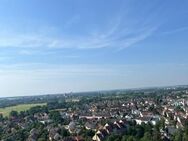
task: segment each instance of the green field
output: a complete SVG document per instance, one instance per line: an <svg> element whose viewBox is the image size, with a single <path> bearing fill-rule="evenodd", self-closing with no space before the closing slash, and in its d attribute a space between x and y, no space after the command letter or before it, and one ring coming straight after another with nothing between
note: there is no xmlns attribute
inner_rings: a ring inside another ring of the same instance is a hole
<svg viewBox="0 0 188 141"><path fill-rule="evenodd" d="M45 103L42 103L38 104L21 104L16 106L12 106L4 108L0 108L0 113L4 115L2 116L9 116L9 113L12 111L17 111L18 112L28 110L33 107L38 106L43 106L47 104Z"/></svg>

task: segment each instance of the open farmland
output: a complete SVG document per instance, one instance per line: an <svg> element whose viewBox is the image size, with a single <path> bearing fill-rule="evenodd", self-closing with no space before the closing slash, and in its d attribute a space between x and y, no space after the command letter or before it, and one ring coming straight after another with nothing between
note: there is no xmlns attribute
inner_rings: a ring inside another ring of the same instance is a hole
<svg viewBox="0 0 188 141"><path fill-rule="evenodd" d="M19 112L28 110L33 107L38 106L43 106L47 104L45 103L41 103L37 104L22 104L14 106L12 106L4 108L0 108L0 113L4 115L2 116L9 116L9 113L14 110L15 111Z"/></svg>

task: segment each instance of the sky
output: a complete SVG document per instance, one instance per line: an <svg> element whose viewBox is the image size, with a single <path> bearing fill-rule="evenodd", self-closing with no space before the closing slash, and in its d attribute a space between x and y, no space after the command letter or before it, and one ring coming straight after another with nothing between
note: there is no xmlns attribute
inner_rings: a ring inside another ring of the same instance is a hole
<svg viewBox="0 0 188 141"><path fill-rule="evenodd" d="M69 92L92 91L133 88L159 86L180 85L188 84L188 0L84 0L0 0L0 97L31 95L48 94Z"/></svg>

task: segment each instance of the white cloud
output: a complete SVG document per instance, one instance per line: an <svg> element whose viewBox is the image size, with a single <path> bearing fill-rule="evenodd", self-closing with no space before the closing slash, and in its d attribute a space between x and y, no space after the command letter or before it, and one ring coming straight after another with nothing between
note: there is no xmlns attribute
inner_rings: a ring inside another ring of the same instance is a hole
<svg viewBox="0 0 188 141"><path fill-rule="evenodd" d="M123 25L123 18L118 18L109 24L107 23L106 27L109 27L106 29L101 29L104 27L99 27L96 31L90 30L87 35L82 33L79 34L79 36L75 34L76 35L63 35L63 33L57 33L57 35L51 34L47 29L46 34L42 29L42 33L38 32L38 28L35 32L30 33L20 32L15 32L8 30L5 32L0 33L0 47L13 48L36 48L34 49L43 48L43 49L50 48L61 48L84 49L89 49L110 48L114 48L116 49L129 47L147 38L153 34L153 32L158 28L155 26L147 26L140 24L140 26L138 27L133 27L136 25ZM78 19L78 17L74 17L68 24L69 26ZM29 53L27 52L27 54L31 54ZM54 28L49 28L52 29Z"/></svg>

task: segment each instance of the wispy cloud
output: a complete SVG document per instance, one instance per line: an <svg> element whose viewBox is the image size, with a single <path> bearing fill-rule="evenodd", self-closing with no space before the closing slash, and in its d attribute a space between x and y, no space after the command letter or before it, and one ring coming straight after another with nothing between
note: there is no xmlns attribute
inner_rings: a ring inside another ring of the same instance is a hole
<svg viewBox="0 0 188 141"><path fill-rule="evenodd" d="M56 65L40 63L31 63L29 64L23 64L5 65L0 65L0 74L5 74L16 73L20 74L25 73L30 74L34 73L37 74L38 78L40 76L48 75L51 76L55 75L58 76L62 76L66 77L71 76L71 77L80 75L94 76L125 76L127 75L125 74L130 72L129 66L123 65L92 65L88 64L72 65Z"/></svg>
<svg viewBox="0 0 188 141"><path fill-rule="evenodd" d="M0 47L5 47L10 48L14 47L19 48L52 48L50 49L57 48L61 48L82 49L90 49L109 48L113 48L117 49L121 48L126 48L131 46L147 38L153 34L153 33L157 28L157 26L153 26L149 25L148 26L142 25L138 27L134 27L134 25L123 25L124 20L122 17L117 19L112 22L113 24L107 24L108 29L102 29L102 27L101 27L95 31L88 31L87 35L82 34L82 33L78 36L69 36L61 34L57 36L50 35L49 31L45 34L46 33L31 33L33 34L27 33L16 33L12 32L4 34L0 34ZM78 16L77 18L73 18L71 22L67 25L73 24L71 23L78 19ZM29 52L25 51L21 53L27 54L31 54Z"/></svg>
<svg viewBox="0 0 188 141"><path fill-rule="evenodd" d="M182 27L174 29L169 31L163 32L164 35L171 34L184 31L188 30L188 26L184 27Z"/></svg>
<svg viewBox="0 0 188 141"><path fill-rule="evenodd" d="M85 36L68 38L66 37L60 37L56 38L52 37L46 37L42 35L18 35L11 37L0 37L0 47L8 47L27 48L35 48L39 47L46 48L67 48L86 49L102 48L109 47L116 47L125 48L130 46L140 41L145 39L150 36L153 32L155 28L150 28L152 29L146 29L143 33L139 33L136 35L131 35L133 36L126 35L126 33L123 35L117 35L120 33L116 32L110 31L110 33L104 34L100 34L93 36Z"/></svg>

